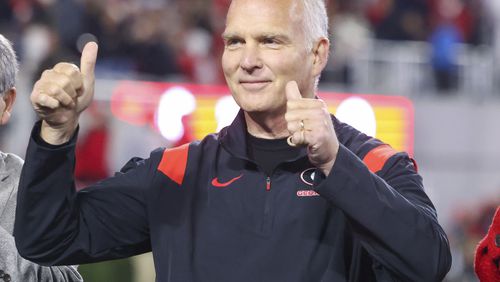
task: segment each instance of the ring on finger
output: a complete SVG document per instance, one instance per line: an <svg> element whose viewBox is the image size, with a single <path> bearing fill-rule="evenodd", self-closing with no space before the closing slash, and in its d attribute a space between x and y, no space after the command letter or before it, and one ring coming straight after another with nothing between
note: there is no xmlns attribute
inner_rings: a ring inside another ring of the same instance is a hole
<svg viewBox="0 0 500 282"><path fill-rule="evenodd" d="M293 143L292 139L293 135L290 135L287 139L288 146L289 145L292 147L297 147L297 144Z"/></svg>
<svg viewBox="0 0 500 282"><path fill-rule="evenodd" d="M304 131L305 127L304 122L303 120L300 120L300 130L303 131Z"/></svg>
<svg viewBox="0 0 500 282"><path fill-rule="evenodd" d="M300 131L301 135L301 142L297 143L294 143L292 140L293 135L291 135L287 138L287 142L290 146L294 147L298 147L299 145L301 146L305 144L305 133L302 129L302 131Z"/></svg>

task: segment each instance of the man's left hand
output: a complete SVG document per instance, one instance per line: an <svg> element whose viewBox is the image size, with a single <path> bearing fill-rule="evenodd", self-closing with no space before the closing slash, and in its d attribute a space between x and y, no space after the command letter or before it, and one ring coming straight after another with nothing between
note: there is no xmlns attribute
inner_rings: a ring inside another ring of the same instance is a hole
<svg viewBox="0 0 500 282"><path fill-rule="evenodd" d="M286 86L287 106L287 110L285 116L287 123L287 127L290 133L289 142L295 146L306 146L309 159L312 164L321 170L326 175L328 175L336 159L339 147L339 143L335 132L330 114L324 101L320 99L316 99L302 98L296 82L291 80Z"/></svg>

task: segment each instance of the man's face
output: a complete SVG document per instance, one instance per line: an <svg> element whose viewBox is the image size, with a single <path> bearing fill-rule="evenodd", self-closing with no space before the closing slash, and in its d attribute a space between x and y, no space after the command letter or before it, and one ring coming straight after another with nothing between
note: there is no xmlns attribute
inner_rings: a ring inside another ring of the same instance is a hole
<svg viewBox="0 0 500 282"><path fill-rule="evenodd" d="M225 48L222 60L224 74L233 96L239 106L247 112L284 113L286 105L285 88L287 81L296 80L303 97L313 97L314 81L315 77L312 72L312 64L313 60L312 51L306 47L305 38L301 27L302 6L293 7L295 0L234 0L231 5L227 17L226 28L223 36L225 43Z"/></svg>

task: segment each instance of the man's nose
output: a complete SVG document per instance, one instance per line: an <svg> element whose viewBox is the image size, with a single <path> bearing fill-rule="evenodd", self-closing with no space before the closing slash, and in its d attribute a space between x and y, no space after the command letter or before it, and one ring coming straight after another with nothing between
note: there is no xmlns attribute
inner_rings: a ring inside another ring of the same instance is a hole
<svg viewBox="0 0 500 282"><path fill-rule="evenodd" d="M258 47L251 44L247 44L245 47L240 65L242 69L249 73L251 73L257 69L261 69L263 65L262 61L260 57L260 53Z"/></svg>

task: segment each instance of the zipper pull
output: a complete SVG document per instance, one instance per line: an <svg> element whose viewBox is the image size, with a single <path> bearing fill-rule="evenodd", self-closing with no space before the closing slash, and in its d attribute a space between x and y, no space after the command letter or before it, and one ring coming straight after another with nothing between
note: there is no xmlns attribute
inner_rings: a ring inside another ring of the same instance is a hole
<svg viewBox="0 0 500 282"><path fill-rule="evenodd" d="M271 187L271 179L268 175L266 179L266 191L270 191Z"/></svg>

